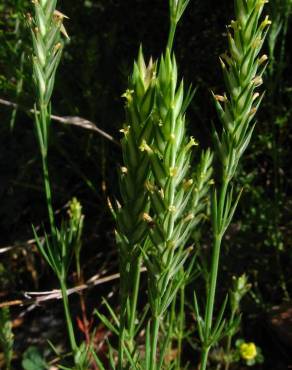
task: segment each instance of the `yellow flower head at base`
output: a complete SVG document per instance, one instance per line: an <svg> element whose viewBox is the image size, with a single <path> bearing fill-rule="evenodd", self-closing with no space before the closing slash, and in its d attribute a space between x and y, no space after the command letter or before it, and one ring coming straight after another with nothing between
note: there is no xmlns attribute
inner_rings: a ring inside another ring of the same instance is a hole
<svg viewBox="0 0 292 370"><path fill-rule="evenodd" d="M240 353L241 357L245 360L253 360L257 355L257 350L256 345L252 342L248 343L243 343L241 344L239 350L240 348Z"/></svg>

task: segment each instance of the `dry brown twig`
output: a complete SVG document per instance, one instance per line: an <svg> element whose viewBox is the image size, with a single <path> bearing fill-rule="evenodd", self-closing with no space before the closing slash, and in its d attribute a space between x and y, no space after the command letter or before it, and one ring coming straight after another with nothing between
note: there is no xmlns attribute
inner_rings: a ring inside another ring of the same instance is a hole
<svg viewBox="0 0 292 370"><path fill-rule="evenodd" d="M55 289L50 291L28 292L23 293L26 299L22 300L14 300L0 303L0 308L14 306L37 305L43 302L55 299L62 299L61 290ZM74 293L78 293L84 290L115 280L119 279L120 275L119 273L115 273L104 277L100 277L100 274L96 274L86 281L86 283L69 289L67 291L67 295L70 295ZM145 272L147 268L142 267L140 272Z"/></svg>
<svg viewBox="0 0 292 370"><path fill-rule="evenodd" d="M84 129L93 131L97 133L114 144L120 147L120 143L112 136L103 130L99 128L96 124L84 118L77 116L63 116L51 115L52 120L65 124L71 125L83 128ZM5 99L0 98L0 104L6 106L13 108L19 109L27 113L35 114L33 109L27 109L18 104Z"/></svg>

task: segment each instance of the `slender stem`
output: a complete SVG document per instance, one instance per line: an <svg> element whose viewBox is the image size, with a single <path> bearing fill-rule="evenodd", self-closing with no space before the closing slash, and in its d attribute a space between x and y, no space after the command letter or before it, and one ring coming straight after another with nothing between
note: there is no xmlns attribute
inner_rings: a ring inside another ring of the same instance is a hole
<svg viewBox="0 0 292 370"><path fill-rule="evenodd" d="M136 316L138 298L140 282L141 270L141 256L139 256L135 262L134 273L134 284L132 297L131 302L130 322L129 329L129 330L130 347L132 350L135 333L135 328L136 320L137 314Z"/></svg>
<svg viewBox="0 0 292 370"><path fill-rule="evenodd" d="M122 370L124 365L124 350L125 340L127 340L127 344L131 352L134 348L134 342L136 319L137 305L139 292L141 269L141 255L133 262L134 269L123 279L121 279L121 293L120 291L121 303L120 328L119 333L119 342L118 369ZM129 275L133 276L133 283L129 286L124 286L125 281L131 281L131 277ZM127 338L125 338L125 334L127 331ZM129 321L125 318L129 316Z"/></svg>
<svg viewBox="0 0 292 370"><path fill-rule="evenodd" d="M128 294L127 287L125 287L125 279L121 278L124 276L121 269L120 290L121 310L120 317L119 335L118 356L118 368L119 370L123 370L124 360L124 349L125 333L126 317L125 319L127 308L127 302Z"/></svg>
<svg viewBox="0 0 292 370"><path fill-rule="evenodd" d="M168 34L167 48L171 51L172 51L174 39L176 30L177 22L173 19L171 19L170 25L169 36Z"/></svg>
<svg viewBox="0 0 292 370"><path fill-rule="evenodd" d="M207 364L208 358L210 347L206 347L208 348L204 348L202 352L201 364L200 365L200 370L206 370L207 368Z"/></svg>
<svg viewBox="0 0 292 370"><path fill-rule="evenodd" d="M150 370L156 370L157 358L157 351L158 339L160 323L160 317L159 317L155 315L153 316L152 329L151 348L151 361Z"/></svg>
<svg viewBox="0 0 292 370"><path fill-rule="evenodd" d="M227 356L225 361L225 370L229 370L230 364L230 355L232 340L233 336L233 332L227 336L227 340L226 351L225 351ZM237 313L233 310L232 309L231 315L230 322L233 322L235 317L235 313Z"/></svg>
<svg viewBox="0 0 292 370"><path fill-rule="evenodd" d="M176 312L175 307L176 309L176 305L177 295L172 302L171 305L170 311L168 315L168 321L167 326L168 324L167 330L168 328L168 334L170 339L168 345L167 353L172 353L174 334L174 328L176 325ZM177 368L177 363L176 366Z"/></svg>
<svg viewBox="0 0 292 370"><path fill-rule="evenodd" d="M68 297L66 284L63 278L59 278L62 295L62 298L64 310L66 321L67 327L70 343L71 349L74 355L75 352L76 354L77 349L78 349L75 337L73 325L71 316L70 314Z"/></svg>
<svg viewBox="0 0 292 370"><path fill-rule="evenodd" d="M118 352L118 368L119 370L123 370L124 356L124 326L121 320L120 321L119 339Z"/></svg>
<svg viewBox="0 0 292 370"><path fill-rule="evenodd" d="M220 253L222 237L222 227L221 223L222 223L223 212L225 201L228 183L227 181L223 181L223 182L220 194L219 203L219 207L217 207L219 211L219 219L215 221L220 225L213 226L214 237L213 242L213 248L211 264L210 278L209 289L205 314L206 331L207 337L209 336L212 324L215 297L217 281L219 261L220 257ZM217 234L215 234L214 230L217 230Z"/></svg>
<svg viewBox="0 0 292 370"><path fill-rule="evenodd" d="M210 283L209 292L207 300L206 318L205 323L206 321L206 329L209 336L210 332L212 325L214 306L215 297L217 281L218 271L219 261L220 257L221 241L221 236L216 235L214 243L213 252L211 266Z"/></svg>
<svg viewBox="0 0 292 370"><path fill-rule="evenodd" d="M50 225L51 232L53 239L55 236L55 224L53 208L52 201L52 197L50 181L49 175L48 164L48 146L47 127L49 126L51 118L49 114L47 105L43 105L41 101L39 103L40 116L39 114L39 123L35 123L41 127L37 127L38 139L39 143L42 162L43 175L45 194Z"/></svg>
<svg viewBox="0 0 292 370"><path fill-rule="evenodd" d="M217 234L214 231L213 248L211 264L210 279L205 315L205 322L206 328L205 337L207 341L209 338L212 326L214 308L215 298L217 283L218 271L220 258L220 254L222 238L222 227L224 226L222 223L223 213L227 191L228 181L223 179L223 182L220 194L218 212L219 210L219 219L215 220L217 223L216 227L213 226L213 231L217 230ZM201 370L205 370L206 368L210 346L205 347L202 352Z"/></svg>
<svg viewBox="0 0 292 370"><path fill-rule="evenodd" d="M181 366L182 347L182 343L184 331L185 319L185 312L184 308L185 304L185 288L183 285L180 289L180 302L179 321L179 326L178 345L177 365L177 369L180 370Z"/></svg>
<svg viewBox="0 0 292 370"><path fill-rule="evenodd" d="M43 172L44 184L46 200L48 213L49 217L50 225L52 236L55 234L55 225L53 208L52 203L52 198L50 182L49 175L47 160L47 153L42 153L42 160Z"/></svg>

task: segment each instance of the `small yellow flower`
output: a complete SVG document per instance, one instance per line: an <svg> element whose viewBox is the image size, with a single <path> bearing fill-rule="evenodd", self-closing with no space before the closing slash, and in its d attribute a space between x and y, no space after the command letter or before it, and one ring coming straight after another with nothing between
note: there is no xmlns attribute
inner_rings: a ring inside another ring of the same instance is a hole
<svg viewBox="0 0 292 370"><path fill-rule="evenodd" d="M253 360L257 355L257 350L256 345L252 342L248 343L243 343L241 344L239 350L240 348L240 353L241 357L245 360Z"/></svg>

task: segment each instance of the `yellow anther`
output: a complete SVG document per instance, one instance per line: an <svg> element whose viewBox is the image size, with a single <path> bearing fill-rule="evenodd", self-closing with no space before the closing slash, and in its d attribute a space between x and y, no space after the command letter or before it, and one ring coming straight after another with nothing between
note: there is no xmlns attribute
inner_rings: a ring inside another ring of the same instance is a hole
<svg viewBox="0 0 292 370"><path fill-rule="evenodd" d="M263 80L261 76L256 76L252 81L252 83L256 86L254 87L258 87L258 86L262 85L263 81Z"/></svg>
<svg viewBox="0 0 292 370"><path fill-rule="evenodd" d="M124 94L123 93L121 97L125 98L126 99L128 104L132 102L133 98L134 90L127 89Z"/></svg>
<svg viewBox="0 0 292 370"><path fill-rule="evenodd" d="M214 95L215 100L221 102L227 102L228 100L226 95L224 93L224 96L220 95Z"/></svg>
<svg viewBox="0 0 292 370"><path fill-rule="evenodd" d="M57 10L56 11L55 9L53 14L56 20L60 20L62 21L65 17L65 19L69 19L70 18L61 12Z"/></svg>
<svg viewBox="0 0 292 370"><path fill-rule="evenodd" d="M178 168L176 167L172 167L169 169L169 173L170 177L175 177L177 174Z"/></svg>
<svg viewBox="0 0 292 370"><path fill-rule="evenodd" d="M261 28L263 29L272 24L271 19L270 21L269 16L266 16L264 20L261 24Z"/></svg>
<svg viewBox="0 0 292 370"><path fill-rule="evenodd" d="M153 221L152 217L147 213L145 211L142 215L142 220L148 223L152 223Z"/></svg>
<svg viewBox="0 0 292 370"><path fill-rule="evenodd" d="M262 39L259 37L258 37L253 41L252 46L254 49L258 48L261 44L262 43Z"/></svg>
<svg viewBox="0 0 292 370"><path fill-rule="evenodd" d="M193 184L193 180L191 179L187 180L186 179L183 183L183 187L185 191L186 190L190 188Z"/></svg>
<svg viewBox="0 0 292 370"><path fill-rule="evenodd" d="M256 108L252 108L249 114L251 116L255 114L257 110Z"/></svg>
<svg viewBox="0 0 292 370"><path fill-rule="evenodd" d="M263 64L264 62L268 60L268 56L265 54L263 55L262 55L258 61L259 65Z"/></svg>
<svg viewBox="0 0 292 370"><path fill-rule="evenodd" d="M56 53L62 46L62 45L60 42L58 43L54 46L53 53Z"/></svg>
<svg viewBox="0 0 292 370"><path fill-rule="evenodd" d="M149 145L147 144L145 140L144 139L139 147L140 151L144 152L145 150L148 153L152 153L153 151Z"/></svg>
<svg viewBox="0 0 292 370"><path fill-rule="evenodd" d="M124 126L123 128L118 131L122 133L126 136L127 136L130 130L130 126L128 125L129 126Z"/></svg>
<svg viewBox="0 0 292 370"><path fill-rule="evenodd" d="M198 146L200 144L193 138L195 137L191 136L190 139L189 143L186 145L185 149L188 150L192 147L194 146Z"/></svg>
<svg viewBox="0 0 292 370"><path fill-rule="evenodd" d="M151 193L155 193L153 192L157 189L156 188L148 179L145 183L145 188Z"/></svg>
<svg viewBox="0 0 292 370"><path fill-rule="evenodd" d="M122 173L125 174L129 173L128 172L128 171L127 167L123 166L120 168Z"/></svg>
<svg viewBox="0 0 292 370"><path fill-rule="evenodd" d="M193 213L189 213L184 219L183 221L186 222L188 222L194 219L194 214Z"/></svg>
<svg viewBox="0 0 292 370"><path fill-rule="evenodd" d="M174 213L176 211L176 207L173 205L172 205L168 207L169 212Z"/></svg>

